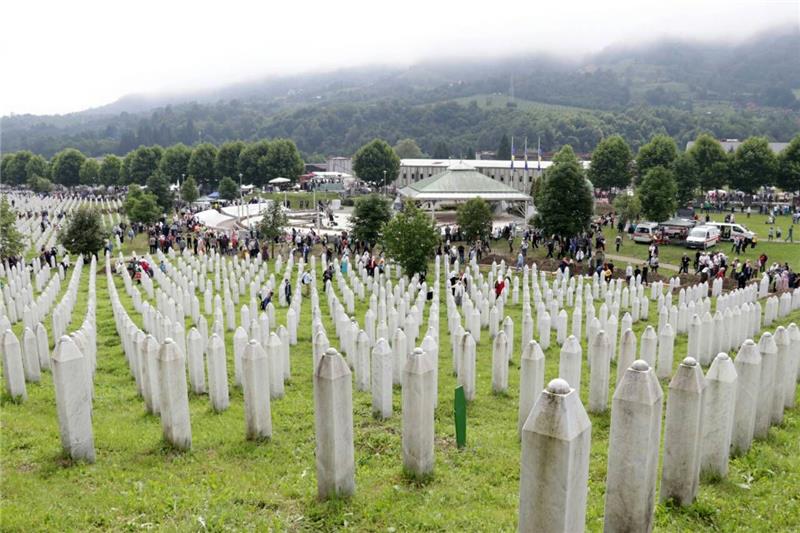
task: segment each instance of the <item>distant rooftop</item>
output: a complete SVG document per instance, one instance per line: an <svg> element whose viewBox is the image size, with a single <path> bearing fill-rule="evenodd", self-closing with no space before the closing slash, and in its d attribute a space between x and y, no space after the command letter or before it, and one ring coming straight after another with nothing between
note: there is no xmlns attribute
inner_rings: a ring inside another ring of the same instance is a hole
<svg viewBox="0 0 800 533"><path fill-rule="evenodd" d="M458 164L466 165L474 169L488 168L495 169L499 168L504 169L511 169L511 160L485 160L465 159L461 160L455 159L401 159L401 166L412 167L434 167L451 168L451 165ZM536 169L540 167L536 158L529 158L528 163L528 169ZM514 169L524 169L525 165L525 161L517 158L514 162ZM552 161L541 161L540 168L543 170L552 165ZM589 168L589 161L580 161L584 168Z"/></svg>
<svg viewBox="0 0 800 533"><path fill-rule="evenodd" d="M733 152L744 142L737 139L727 139L719 141L723 149L727 152ZM787 142L769 142L769 146L772 151L777 154L786 148L790 144ZM695 141L688 141L685 149L688 150L694 145Z"/></svg>

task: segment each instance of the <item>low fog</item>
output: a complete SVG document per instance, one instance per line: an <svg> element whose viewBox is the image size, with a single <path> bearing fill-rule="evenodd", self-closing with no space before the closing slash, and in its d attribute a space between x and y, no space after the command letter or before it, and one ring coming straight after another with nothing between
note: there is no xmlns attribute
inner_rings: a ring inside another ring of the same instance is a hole
<svg viewBox="0 0 800 533"><path fill-rule="evenodd" d="M625 46L667 38L735 43L777 26L797 26L800 21L800 0L772 1L736 1L724 0L659 2L635 0L552 2L437 2L414 0L392 4L361 1L253 2L230 0L223 2L169 2L146 0L134 4L94 1L71 2L13 2L4 6L0 48L6 76L0 87L0 115L28 113L41 114L66 113L103 105L131 93L149 94L210 88L273 74L287 74L368 64L402 65L449 57L489 57L540 51L572 59L613 46Z"/></svg>

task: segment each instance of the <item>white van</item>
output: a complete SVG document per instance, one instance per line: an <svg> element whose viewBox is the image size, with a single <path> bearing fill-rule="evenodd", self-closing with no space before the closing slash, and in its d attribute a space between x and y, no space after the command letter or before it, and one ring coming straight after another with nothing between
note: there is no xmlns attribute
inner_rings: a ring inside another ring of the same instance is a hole
<svg viewBox="0 0 800 533"><path fill-rule="evenodd" d="M634 242L649 244L654 240L656 231L657 231L659 225L657 223L649 222L643 222L638 224L637 223L633 236Z"/></svg>
<svg viewBox="0 0 800 533"><path fill-rule="evenodd" d="M686 246L689 248L707 249L716 245L720 239L720 230L716 226L708 225L702 225L691 229L686 240Z"/></svg>
<svg viewBox="0 0 800 533"><path fill-rule="evenodd" d="M756 236L754 232L750 231L745 227L740 224L736 223L712 222L707 223L707 224L718 228L720 232L720 240L733 240L739 237L744 239L748 239L755 242Z"/></svg>

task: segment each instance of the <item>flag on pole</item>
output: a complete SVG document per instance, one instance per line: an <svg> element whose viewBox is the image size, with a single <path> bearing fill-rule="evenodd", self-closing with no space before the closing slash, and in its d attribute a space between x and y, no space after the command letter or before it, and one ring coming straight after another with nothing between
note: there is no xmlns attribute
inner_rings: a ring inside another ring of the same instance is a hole
<svg viewBox="0 0 800 533"><path fill-rule="evenodd" d="M541 158L542 154L541 149L540 138L539 136L537 143L537 148L538 170L541 171Z"/></svg>
<svg viewBox="0 0 800 533"><path fill-rule="evenodd" d="M511 169L515 168L514 167L514 138L512 135L511 142Z"/></svg>
<svg viewBox="0 0 800 533"><path fill-rule="evenodd" d="M527 137L525 137L524 156L524 169L528 171L528 162L527 143Z"/></svg>

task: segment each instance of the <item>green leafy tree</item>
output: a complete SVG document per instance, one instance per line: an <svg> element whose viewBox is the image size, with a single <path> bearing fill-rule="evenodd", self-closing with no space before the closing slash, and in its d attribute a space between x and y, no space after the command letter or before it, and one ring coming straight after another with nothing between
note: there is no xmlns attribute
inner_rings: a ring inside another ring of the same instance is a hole
<svg viewBox="0 0 800 533"><path fill-rule="evenodd" d="M234 199L238 196L239 192L239 188L236 182L231 178L226 176L220 181L218 189L221 198L230 201Z"/></svg>
<svg viewBox="0 0 800 533"><path fill-rule="evenodd" d="M149 192L145 192L142 188L135 184L130 186L124 204L124 210L128 218L131 222L140 223L147 225L151 225L158 221L162 214L162 210L158 203L156 196Z"/></svg>
<svg viewBox="0 0 800 533"><path fill-rule="evenodd" d="M130 177L131 165L133 158L135 152L131 151L126 154L122 160L122 163L120 171L119 184L123 185L132 183Z"/></svg>
<svg viewBox="0 0 800 533"><path fill-rule="evenodd" d="M679 206L687 205L691 201L696 198L697 192L700 185L699 173L696 162L687 151L680 154L673 164L673 171L677 187L677 201Z"/></svg>
<svg viewBox="0 0 800 533"><path fill-rule="evenodd" d="M791 141L787 147L779 154L778 161L778 169L777 184L785 191L795 192L800 190L800 135L796 135Z"/></svg>
<svg viewBox="0 0 800 533"><path fill-rule="evenodd" d="M491 233L492 225L492 212L489 204L483 198L477 197L467 201L458 207L456 220L464 235L467 242L475 242L479 239L483 241L487 241Z"/></svg>
<svg viewBox="0 0 800 533"><path fill-rule="evenodd" d="M649 170L657 166L660 166L666 169L672 168L673 163L677 158L678 154L675 142L672 138L666 135L656 135L648 143L641 147L637 155L636 162L638 176L641 178L646 175Z"/></svg>
<svg viewBox="0 0 800 533"><path fill-rule="evenodd" d="M763 137L752 137L745 140L734 153L730 163L730 185L739 190L749 193L753 193L760 187L774 185L777 180L778 160L770 148L767 139Z"/></svg>
<svg viewBox="0 0 800 533"><path fill-rule="evenodd" d="M99 178L100 183L107 186L113 186L122 183L121 175L122 169L122 160L118 157L114 155L106 155L103 159L100 167Z"/></svg>
<svg viewBox="0 0 800 533"><path fill-rule="evenodd" d="M360 179L369 183L375 186L381 186L384 182L384 176L387 185L392 183L397 177L399 171L400 161L397 155L391 147L384 141L380 139L374 139L360 148L356 153L353 159L353 169L355 173Z"/></svg>
<svg viewBox="0 0 800 533"><path fill-rule="evenodd" d="M602 140L592 154L591 159L591 165L588 172L588 177L594 186L600 189L609 190L613 188L622 189L628 187L631 181L631 169L632 153L624 139L619 135L613 135Z"/></svg>
<svg viewBox="0 0 800 533"><path fill-rule="evenodd" d="M647 219L656 222L663 222L673 215L677 207L677 185L672 171L657 165L649 170L637 189L642 213Z"/></svg>
<svg viewBox="0 0 800 533"><path fill-rule="evenodd" d="M163 153L163 149L159 146L139 146L132 154L127 171L127 183L145 184L150 177L155 174L159 167ZM126 156L125 160L129 159Z"/></svg>
<svg viewBox="0 0 800 533"><path fill-rule="evenodd" d="M74 186L79 184L80 180L80 170L86 158L80 151L70 148L60 152L54 157L52 167L52 178L54 182L66 186Z"/></svg>
<svg viewBox="0 0 800 533"><path fill-rule="evenodd" d="M15 157L13 153L4 153L0 158L0 180L7 181L7 171L10 165L13 161Z"/></svg>
<svg viewBox="0 0 800 533"><path fill-rule="evenodd" d="M718 189L727 183L728 175L728 156L720 143L709 134L701 134L697 138L692 146L687 153L695 165L699 186L705 190Z"/></svg>
<svg viewBox="0 0 800 533"><path fill-rule="evenodd" d="M239 158L241 153L245 146L245 142L236 140L224 143L219 149L215 163L216 173L219 178L225 177L238 178L239 168Z"/></svg>
<svg viewBox="0 0 800 533"><path fill-rule="evenodd" d="M638 219L641 213L641 204L638 196L634 194L621 194L614 199L613 206L621 222L634 221Z"/></svg>
<svg viewBox="0 0 800 533"><path fill-rule="evenodd" d="M511 160L511 149L510 142L508 136L504 133L501 138L498 148L496 156L496 160Z"/></svg>
<svg viewBox="0 0 800 533"><path fill-rule="evenodd" d="M380 239L381 235L381 231L385 223L391 219L392 213L389 200L378 194L371 194L356 200L351 221L353 236L357 239L372 244L377 243Z"/></svg>
<svg viewBox="0 0 800 533"><path fill-rule="evenodd" d="M35 155L32 152L25 150L13 153L3 172L3 178L4 182L17 185L25 183L27 179L27 165Z"/></svg>
<svg viewBox="0 0 800 533"><path fill-rule="evenodd" d="M196 182L193 177L189 176L189 177L185 179L181 186L181 190L180 192L182 200L187 203L190 204L196 201L199 197L199 190Z"/></svg>
<svg viewBox="0 0 800 533"><path fill-rule="evenodd" d="M100 169L100 165L94 158L87 158L82 165L79 172L80 182L83 185L94 185L98 184L98 178Z"/></svg>
<svg viewBox="0 0 800 533"><path fill-rule="evenodd" d="M287 178L294 182L303 172L304 168L304 164L299 152L294 142L288 139L276 139L271 142L269 151L260 163L266 176L267 181L280 177Z"/></svg>
<svg viewBox="0 0 800 533"><path fill-rule="evenodd" d="M195 178L199 184L212 189L217 185L216 178L215 169L217 154L217 150L215 146L209 143L204 143L199 145L193 150L188 166L188 171L189 175Z"/></svg>
<svg viewBox="0 0 800 533"><path fill-rule="evenodd" d="M35 193L45 193L49 192L53 190L53 186L52 182L48 179L43 177L34 175L29 178L27 182L28 187Z"/></svg>
<svg viewBox="0 0 800 533"><path fill-rule="evenodd" d="M543 230L546 235L556 235L567 238L577 235L588 229L590 224L594 206L593 192L584 176L582 168L570 145L566 145L553 157L553 164L544 174L536 205L538 212L534 221L535 225Z"/></svg>
<svg viewBox="0 0 800 533"><path fill-rule="evenodd" d="M238 167L243 176L244 183L262 186L266 183L266 174L262 165L262 161L265 161L270 149L270 142L263 140L245 146L240 153Z"/></svg>
<svg viewBox="0 0 800 533"><path fill-rule="evenodd" d="M17 215L6 198L3 194L0 198L0 261L12 258L20 257L23 253L25 248L25 244L23 236L16 226Z"/></svg>
<svg viewBox="0 0 800 533"><path fill-rule="evenodd" d="M170 184L166 177L161 172L155 172L147 181L147 186L148 192L155 196L157 202L163 213L170 213L173 205L173 194L170 188Z"/></svg>
<svg viewBox="0 0 800 533"><path fill-rule="evenodd" d="M49 178L50 175L48 162L40 155L37 154L32 156L26 165L26 179L29 180L33 177L38 176L46 178Z"/></svg>
<svg viewBox="0 0 800 533"><path fill-rule="evenodd" d="M395 152L400 159L418 159L423 157L422 151L414 139L408 138L399 140L395 145L394 150Z"/></svg>
<svg viewBox="0 0 800 533"><path fill-rule="evenodd" d="M386 223L383 229L383 247L388 257L397 262L409 276L427 271L427 263L439 241L439 233L432 218L413 204L413 202L409 201L404 204L403 210Z"/></svg>
<svg viewBox="0 0 800 533"><path fill-rule="evenodd" d="M82 205L70 215L66 223L58 235L58 241L72 254L80 254L88 258L102 250L109 233L103 226L100 214L96 209Z"/></svg>
<svg viewBox="0 0 800 533"><path fill-rule="evenodd" d="M159 168L162 174L171 182L177 182L184 178L188 173L189 162L192 155L192 149L181 143L179 143L166 148L159 164Z"/></svg>
<svg viewBox="0 0 800 533"><path fill-rule="evenodd" d="M283 235L284 229L289 222L280 203L276 201L272 201L267 209L262 212L262 218L258 225L258 232L264 239L274 243L275 240Z"/></svg>

